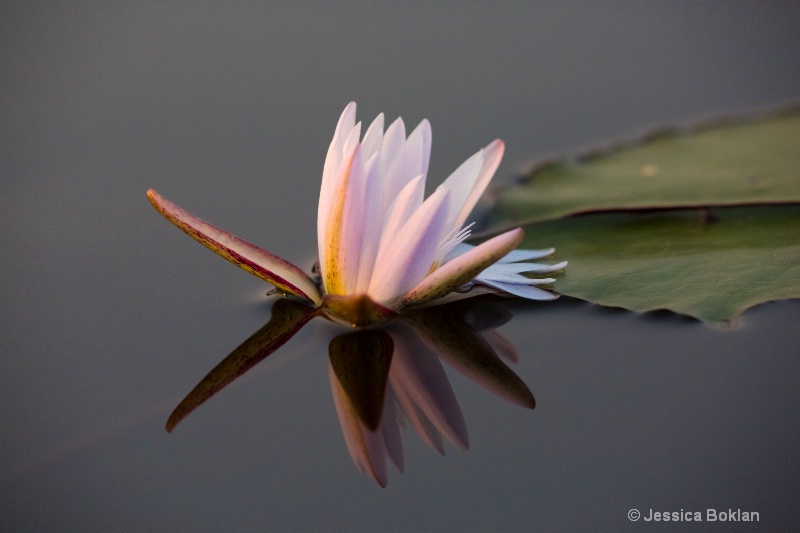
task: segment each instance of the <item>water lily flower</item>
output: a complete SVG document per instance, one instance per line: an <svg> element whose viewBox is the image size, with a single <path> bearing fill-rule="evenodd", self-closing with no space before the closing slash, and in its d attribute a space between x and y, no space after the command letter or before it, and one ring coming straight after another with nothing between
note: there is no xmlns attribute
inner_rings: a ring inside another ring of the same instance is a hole
<svg viewBox="0 0 800 533"><path fill-rule="evenodd" d="M554 250L514 250L524 238L522 228L510 230L473 247L462 243L470 234L469 215L492 178L502 158L505 144L497 139L465 161L427 198L423 198L431 147L431 128L425 119L407 137L403 120L398 118L384 131L384 114L379 114L361 137L361 123L356 123L356 104L352 102L342 111L324 164L317 220L319 280L315 281L301 269L188 213L150 189L147 195L156 209L175 225L218 254L274 285L281 292L301 299L323 311L330 318L359 327L388 318L406 309L487 292L510 294L537 300L555 299L556 295L538 286L554 282L554 278L532 279L522 273L549 273L563 269L567 262L548 265L527 262L550 255Z"/></svg>

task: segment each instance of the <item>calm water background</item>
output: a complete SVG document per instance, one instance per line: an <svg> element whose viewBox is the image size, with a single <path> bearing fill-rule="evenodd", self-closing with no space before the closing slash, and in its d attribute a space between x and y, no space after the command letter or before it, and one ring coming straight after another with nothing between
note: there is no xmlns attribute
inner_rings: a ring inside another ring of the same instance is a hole
<svg viewBox="0 0 800 533"><path fill-rule="evenodd" d="M486 4L470 6L455 2L366 5L99 2L67 5L4 2L0 8L0 220L3 372L0 376L0 531L621 530L647 528L627 521L628 509L672 511L739 508L760 513L762 530L795 530L800 527L799 302L770 303L749 311L732 330L715 329L665 313L638 316L565 299L553 304L513 305L517 317L501 330L521 351L517 369L539 400L534 412L508 405L455 373L451 379L470 429L471 451L437 455L406 431L406 473L391 472L388 489L380 489L351 464L337 423L327 379L327 328L313 322L277 354L193 414L171 435L162 428L172 407L208 370L269 318L266 285L193 243L154 212L143 193L150 187L213 223L300 264L310 265L315 251L315 210L323 159L339 113L348 101L357 100L361 120L402 115L410 127L427 116L434 132L430 185L435 185L471 153L500 136L508 147L497 179L509 179L537 158L578 151L595 143L633 136L651 127L784 104L800 98L800 5L792 2ZM703 529L736 530L737 524L698 524Z"/></svg>

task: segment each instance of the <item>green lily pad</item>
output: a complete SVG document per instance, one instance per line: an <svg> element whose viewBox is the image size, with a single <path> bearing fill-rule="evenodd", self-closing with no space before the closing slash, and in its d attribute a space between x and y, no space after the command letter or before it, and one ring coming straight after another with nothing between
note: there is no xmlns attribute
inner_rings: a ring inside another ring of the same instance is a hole
<svg viewBox="0 0 800 533"><path fill-rule="evenodd" d="M796 109L754 119L707 124L687 131L665 130L630 145L616 145L575 159L548 163L531 172L521 183L499 192L493 215L493 222L500 225L525 223L554 219L569 215L595 212L689 207L800 203L800 112Z"/></svg>
<svg viewBox="0 0 800 533"><path fill-rule="evenodd" d="M555 282L555 289L562 294L601 304L642 312L665 309L715 323L732 320L749 307L767 301L800 297L800 206L718 208L712 211L694 210L642 213L613 213L574 217L534 224L526 228L526 239L522 246L539 247L545 244L556 248L559 259L569 259L569 267Z"/></svg>

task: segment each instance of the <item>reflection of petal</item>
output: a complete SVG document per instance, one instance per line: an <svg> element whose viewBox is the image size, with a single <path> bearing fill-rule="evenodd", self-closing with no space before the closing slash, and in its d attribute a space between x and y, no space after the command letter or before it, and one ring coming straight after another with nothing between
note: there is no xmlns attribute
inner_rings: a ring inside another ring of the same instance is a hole
<svg viewBox="0 0 800 533"><path fill-rule="evenodd" d="M519 360L518 352L514 344L504 336L498 332L494 330L483 332L484 339L488 342L496 353L505 360L516 364Z"/></svg>
<svg viewBox="0 0 800 533"><path fill-rule="evenodd" d="M338 380L333 368L329 365L329 376L332 392L337 413L347 448L356 466L362 471L370 475L380 486L385 487L388 481L385 457L385 450L382 437L378 432L370 431L360 419L348 396Z"/></svg>
<svg viewBox="0 0 800 533"><path fill-rule="evenodd" d="M440 434L431 422L417 405L412 400L408 391L399 387L393 389L398 403L409 422L422 439L433 449L444 455L444 448L442 439Z"/></svg>
<svg viewBox="0 0 800 533"><path fill-rule="evenodd" d="M407 416L409 407L418 408L420 413L411 413L416 419L421 414L440 432L461 449L468 449L468 433L464 419L447 377L441 364L435 354L430 353L414 333L404 328L399 327L391 329L395 342L395 352L390 380L393 389L403 403ZM422 428L428 433L428 428ZM412 424L416 422L410 418Z"/></svg>
<svg viewBox="0 0 800 533"><path fill-rule="evenodd" d="M387 482L386 453L399 468L403 468L402 449L396 427L396 418L393 411L386 401L387 379L392 360L393 346L392 338L383 330L360 330L335 337L329 344L329 377L338 417L349 452L355 464L383 487ZM393 435L391 424L395 424Z"/></svg>
<svg viewBox="0 0 800 533"><path fill-rule="evenodd" d="M165 428L171 432L177 424L196 408L223 388L280 347L290 339L316 314L316 310L287 299L278 299L272 307L272 315L269 322L246 340L205 376L174 410L170 416Z"/></svg>
<svg viewBox="0 0 800 533"><path fill-rule="evenodd" d="M429 308L410 313L408 317L410 323L430 348L457 370L499 396L511 402L525 407L534 408L535 402L533 395L523 381L501 361L489 344L462 320L454 317L452 312L438 308Z"/></svg>
<svg viewBox="0 0 800 533"><path fill-rule="evenodd" d="M392 338L383 330L361 330L335 337L329 344L329 353L330 365L344 393L348 396L349 402L361 420L372 431L378 429L383 409L387 378L392 358L393 346Z"/></svg>
<svg viewBox="0 0 800 533"><path fill-rule="evenodd" d="M509 322L514 316L512 312L506 307L497 304L491 301L484 300L480 302L470 302L468 306L463 313L464 321L474 330L483 332L497 328Z"/></svg>
<svg viewBox="0 0 800 533"><path fill-rule="evenodd" d="M391 387L387 387L381 424L381 428L383 436L387 454L400 472L404 471L404 459L402 441L399 422L399 414L396 410L396 399Z"/></svg>

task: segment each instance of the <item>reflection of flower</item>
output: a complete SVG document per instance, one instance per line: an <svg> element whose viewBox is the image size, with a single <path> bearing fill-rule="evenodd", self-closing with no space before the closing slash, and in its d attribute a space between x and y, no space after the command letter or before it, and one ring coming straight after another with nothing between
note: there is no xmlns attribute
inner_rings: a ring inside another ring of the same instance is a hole
<svg viewBox="0 0 800 533"><path fill-rule="evenodd" d="M464 296L467 288L482 287L472 294L490 292L507 293L533 299L553 299L555 295L536 286L554 282L552 278L534 280L521 273L550 273L561 269L567 264L545 265L524 262L547 256L553 251L512 251L522 241L523 231L517 227L471 248L462 243L470 234L467 218L498 167L505 145L497 139L465 161L428 199L423 198L431 144L431 129L426 119L407 137L402 119L398 119L384 132L383 115L378 115L361 138L361 123L355 123L355 103L349 104L342 113L325 161L318 211L318 249L321 280L319 286L299 268L188 213L151 190L147 193L154 207L178 227L209 248L248 271L270 282L284 293L295 296L322 309L328 316L352 325L367 325L422 304Z"/></svg>
<svg viewBox="0 0 800 533"><path fill-rule="evenodd" d="M533 408L536 403L528 388L499 358L494 343L505 344L507 340L495 332L490 337L479 334L463 318L463 307L450 307L444 314L435 310L418 310L403 323L393 322L383 329L358 331L338 336L331 341L329 375L337 412L347 447L355 464L383 487L388 481L387 458L402 472L404 467L403 451L400 430L404 418L430 447L444 454L443 436L458 448L467 449L469 441L466 423L439 358L445 359L451 366L498 395L521 406Z"/></svg>
<svg viewBox="0 0 800 533"><path fill-rule="evenodd" d="M440 360L493 393L515 404L532 409L535 404L533 396L522 380L511 371L498 355L515 361L516 355L513 345L493 329L510 319L510 313L495 305L470 300L433 308L416 309L376 327L364 328L334 337L329 344L329 373L333 397L346 445L356 465L384 487L388 483L387 459L403 471L403 452L400 429L405 419L429 446L443 454L445 438L461 449L468 448L469 439L465 422ZM173 411L166 426L170 432L191 412L286 343L319 311L289 299L277 299L273 305L270 321L246 340L206 375Z"/></svg>

